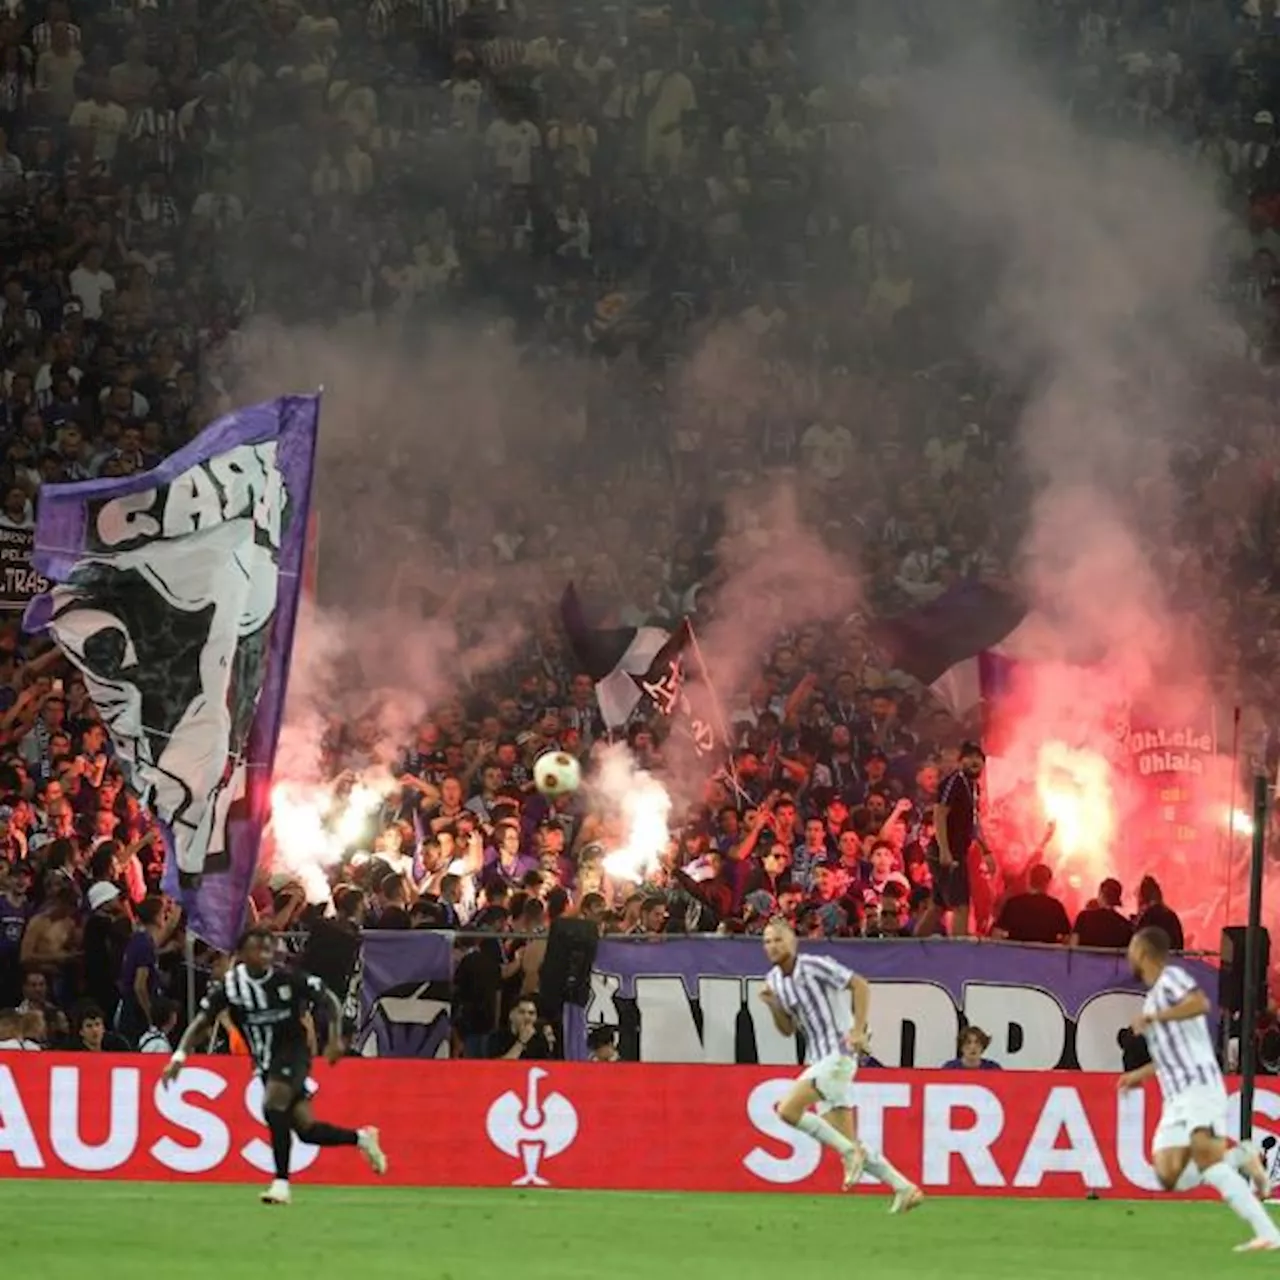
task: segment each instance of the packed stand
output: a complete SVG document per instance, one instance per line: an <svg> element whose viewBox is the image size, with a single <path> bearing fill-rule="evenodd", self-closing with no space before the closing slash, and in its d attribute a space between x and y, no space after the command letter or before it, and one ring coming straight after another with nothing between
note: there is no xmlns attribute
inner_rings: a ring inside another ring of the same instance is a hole
<svg viewBox="0 0 1280 1280"><path fill-rule="evenodd" d="M813 73L805 34L859 9L843 3L730 5L704 0L611 9L547 3L251 2L69 5L12 0L0 29L5 493L0 528L31 529L42 482L133 473L187 440L236 381L240 327L257 314L321 323L356 317L396 344L457 316L498 322L526 360L552 372L587 359L603 372L580 416L582 436L551 500L598 516L600 554L583 566L585 585L611 594L626 625L714 612L724 493L789 479L806 520L835 554L858 558L874 608L889 612L934 597L960 578L1008 573L1022 504L1007 459L1019 398L973 362L940 318L921 247L874 189L903 74L937 44L928 6L902 5L891 29L857 40L839 77ZM545 747L588 752L603 738L587 680L547 629L519 664L433 711L411 743L376 742L376 715L336 727L333 770L398 756L401 785L360 851L336 871L335 928L477 925L531 933L585 901L611 931L744 930L778 909L811 933L889 936L915 931L926 909L930 802L968 732L919 690L891 682L855 621L821 633L782 626L764 664L728 701L738 790L715 780L643 884L613 884L603 867L616 833L608 822L533 794L529 765ZM1028 1L1017 10L1027 50L1048 50L1078 117L1148 133L1214 165L1240 222L1223 252L1222 292L1241 317L1242 348L1219 385L1221 431L1180 465L1193 571L1232 584L1214 626L1224 705L1244 705L1250 750L1260 750L1272 708L1274 434L1269 427L1280 293L1274 28L1269 6ZM121 781L82 685L49 652L11 632L0 640L0 841L0 1043L160 1043L172 1026L183 925L158 892L157 842ZM555 557L567 548L496 487L492 512L472 493L472 522L431 511L429 532L461 567ZM1119 936L1130 924L1028 906L1016 881L975 902L976 924L1007 936ZM750 404L698 392L684 375L727 327L753 371ZM286 928L316 917L298 885L262 883L254 911ZM626 736L638 762L661 772L662 726L637 722ZM1159 886L1145 882L1129 911L1161 909ZM1118 915L1115 889L1101 886L1096 910ZM1052 897L1038 872L1025 894Z"/></svg>

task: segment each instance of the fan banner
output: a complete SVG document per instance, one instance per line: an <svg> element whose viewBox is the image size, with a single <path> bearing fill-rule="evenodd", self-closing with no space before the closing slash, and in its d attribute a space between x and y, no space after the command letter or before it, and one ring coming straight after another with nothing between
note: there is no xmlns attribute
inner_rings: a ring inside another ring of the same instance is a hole
<svg viewBox="0 0 1280 1280"><path fill-rule="evenodd" d="M350 1059L332 1069L318 1063L311 1080L317 1117L334 1123L379 1126L390 1163L386 1180L376 1179L353 1148L318 1149L295 1141L292 1163L300 1196L309 1184L690 1191L836 1193L842 1180L839 1162L808 1136L789 1128L774 1113L795 1075L772 1067L706 1067L503 1062L415 1063ZM855 1088L861 1136L930 1194L1142 1198L1157 1194L1148 1152L1161 1107L1156 1088L1118 1096L1111 1074L862 1070ZM168 1091L159 1084L164 1057L33 1053L0 1058L0 1178L90 1178L132 1181L262 1182L271 1178L269 1133L262 1121L262 1087L245 1059L195 1056ZM1263 1085L1255 1097L1255 1138L1273 1153L1280 1095ZM885 1194L868 1176L860 1194ZM1232 1094L1232 1126L1238 1132L1238 1094Z"/></svg>
<svg viewBox="0 0 1280 1280"><path fill-rule="evenodd" d="M873 1054L886 1066L935 1068L954 1057L961 1025L979 1025L993 1038L988 1055L1010 1070L1120 1070L1122 1055L1117 1036L1141 1009L1142 991L1122 954L978 942L848 940L805 944L806 953L829 956L866 977L872 985ZM615 1026L623 1058L648 1063L797 1063L797 1041L780 1036L759 995L768 966L759 939L670 936L602 939L596 952L586 1026ZM440 1057L448 1054L453 949L451 933L370 931L363 938L361 1051L381 1056ZM1219 974L1211 964L1189 957L1182 961L1216 1004Z"/></svg>
<svg viewBox="0 0 1280 1280"><path fill-rule="evenodd" d="M34 568L57 584L27 608L26 629L48 632L82 677L107 727L127 782L163 824L167 855L165 886L185 907L193 932L220 950L230 950L239 931L269 810L269 779L278 737L302 576L319 407L319 397L287 397L234 412L211 425L190 444L149 471L124 477L44 487L35 541Z"/></svg>
<svg viewBox="0 0 1280 1280"><path fill-rule="evenodd" d="M34 530L27 528L0 527L0 610L24 610L32 599L49 589L50 583L34 569L32 562L35 542Z"/></svg>

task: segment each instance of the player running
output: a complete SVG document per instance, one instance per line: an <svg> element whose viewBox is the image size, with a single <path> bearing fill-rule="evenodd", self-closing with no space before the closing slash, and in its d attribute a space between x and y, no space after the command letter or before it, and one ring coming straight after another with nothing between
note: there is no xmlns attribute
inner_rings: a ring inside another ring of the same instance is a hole
<svg viewBox="0 0 1280 1280"><path fill-rule="evenodd" d="M264 1112L271 1138L276 1177L261 1197L264 1204L289 1204L291 1136L316 1146L356 1146L375 1173L385 1174L387 1166L376 1128L346 1129L314 1120L306 1086L312 1062L305 1016L318 1006L327 1005L329 1034L324 1056L335 1065L345 1051L341 1037L342 1011L339 1001L317 977L274 968L275 937L267 927L249 928L238 947L242 960L231 967L223 981L210 986L195 1017L163 1072L162 1082L166 1087L178 1076L194 1044L206 1037L221 1014L225 1011L246 1042L265 1087Z"/></svg>
<svg viewBox="0 0 1280 1280"><path fill-rule="evenodd" d="M766 955L772 965L761 994L781 1035L804 1034L807 1067L776 1111L782 1120L839 1153L844 1167L844 1190L854 1189L866 1169L893 1190L890 1213L907 1213L922 1203L924 1194L881 1155L871 1151L858 1141L853 1110L853 1083L860 1053L867 1051L870 990L865 980L830 958L798 954L796 934L785 920L773 919L763 934Z"/></svg>
<svg viewBox="0 0 1280 1280"><path fill-rule="evenodd" d="M1242 1253L1280 1250L1280 1231L1260 1201L1268 1194L1268 1180L1258 1151L1250 1142L1226 1149L1228 1095L1215 1053L1207 1017L1211 1002L1186 970L1170 962L1170 939L1162 929L1147 928L1134 935L1128 950L1132 970L1148 989L1142 1014L1134 1020L1133 1031L1146 1037L1152 1062L1119 1078L1121 1092L1137 1088L1153 1075L1159 1080L1164 1105L1152 1146L1155 1173L1166 1191L1188 1191L1203 1183L1213 1188L1230 1208L1252 1228L1255 1237L1235 1249ZM1253 1194L1239 1174L1245 1173L1253 1184Z"/></svg>

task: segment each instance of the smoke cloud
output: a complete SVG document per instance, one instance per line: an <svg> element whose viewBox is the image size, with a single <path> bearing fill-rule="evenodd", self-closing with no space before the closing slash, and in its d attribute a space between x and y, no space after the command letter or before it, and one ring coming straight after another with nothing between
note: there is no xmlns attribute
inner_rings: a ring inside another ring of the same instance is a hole
<svg viewBox="0 0 1280 1280"><path fill-rule="evenodd" d="M1027 501L1015 570L1034 610L1017 655L1035 660L1019 681L1016 719L1002 745L1004 786L1039 786L1042 800L1062 781L1063 761L1086 762L1067 790L1101 794L1091 760L1117 756L1127 706L1157 703L1165 717L1207 718L1209 658L1198 629L1169 593L1182 561L1179 498L1171 463L1213 424L1202 418L1197 378L1222 356L1229 325L1212 300L1211 288L1225 217L1206 178L1158 144L1141 145L1084 128L1042 86L1048 81L987 44L903 80L907 122L895 140L898 154L917 158L898 179L899 210L950 262L943 274L955 294L942 303L970 327L977 358L999 372L1005 394L1021 403L1012 436L1002 446L1020 462L1019 475L1007 477L1006 495L1023 490ZM1074 834L1075 882L1091 892L1100 874L1150 869L1120 865L1126 850L1110 838L1110 799L1095 831ZM1046 739L1065 744L1046 768Z"/></svg>
<svg viewBox="0 0 1280 1280"><path fill-rule="evenodd" d="M618 833L618 844L605 858L605 870L616 880L638 884L656 867L668 844L668 828L672 807L671 797L661 782L648 772L638 768L627 746L613 743L596 753L596 767L589 784L593 806Z"/></svg>

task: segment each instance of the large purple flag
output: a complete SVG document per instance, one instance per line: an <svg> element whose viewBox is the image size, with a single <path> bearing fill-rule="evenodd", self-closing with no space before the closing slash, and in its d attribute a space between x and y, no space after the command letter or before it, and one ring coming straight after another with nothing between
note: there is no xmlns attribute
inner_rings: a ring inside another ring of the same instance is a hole
<svg viewBox="0 0 1280 1280"><path fill-rule="evenodd" d="M241 928L270 808L270 779L282 716L301 585L319 411L319 396L285 397L228 414L152 470L125 478L46 486L42 492L33 564L58 585L32 602L24 619L28 631L47 631L82 674L105 723L128 782L161 822L167 849L165 888L182 902L192 931L218 949L230 950Z"/></svg>

